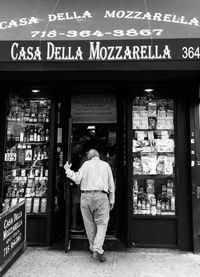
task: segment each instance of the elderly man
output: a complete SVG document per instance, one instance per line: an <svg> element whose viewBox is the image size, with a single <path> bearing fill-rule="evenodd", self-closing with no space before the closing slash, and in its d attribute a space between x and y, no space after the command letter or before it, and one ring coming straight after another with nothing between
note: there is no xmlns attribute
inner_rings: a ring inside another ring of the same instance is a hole
<svg viewBox="0 0 200 277"><path fill-rule="evenodd" d="M80 169L76 172L70 169L72 165L67 162L64 166L66 173L67 177L74 181L76 184L80 184L81 194L81 211L85 228L89 243L90 249L93 252L92 257L102 262L106 261L104 254L103 246L107 229L109 218L109 214L114 205L115 197L114 193L115 189L113 177L111 169L108 163L104 161L100 160L98 151L94 149L90 149L87 155L88 160L84 162Z"/></svg>

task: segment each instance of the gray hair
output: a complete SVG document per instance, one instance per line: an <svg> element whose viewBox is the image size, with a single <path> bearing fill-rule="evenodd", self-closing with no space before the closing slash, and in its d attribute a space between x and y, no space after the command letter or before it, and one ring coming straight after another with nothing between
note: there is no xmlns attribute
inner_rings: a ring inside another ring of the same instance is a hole
<svg viewBox="0 0 200 277"><path fill-rule="evenodd" d="M88 160L94 157L99 157L99 152L95 149L90 149L87 154L87 156Z"/></svg>

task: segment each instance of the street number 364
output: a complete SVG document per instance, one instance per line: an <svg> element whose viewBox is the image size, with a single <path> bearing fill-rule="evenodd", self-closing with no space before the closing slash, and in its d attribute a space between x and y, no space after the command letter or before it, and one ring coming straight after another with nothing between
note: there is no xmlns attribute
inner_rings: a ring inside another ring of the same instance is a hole
<svg viewBox="0 0 200 277"><path fill-rule="evenodd" d="M200 57L200 47L195 47L197 48L191 47L183 47L182 50L182 58L185 59L199 59Z"/></svg>

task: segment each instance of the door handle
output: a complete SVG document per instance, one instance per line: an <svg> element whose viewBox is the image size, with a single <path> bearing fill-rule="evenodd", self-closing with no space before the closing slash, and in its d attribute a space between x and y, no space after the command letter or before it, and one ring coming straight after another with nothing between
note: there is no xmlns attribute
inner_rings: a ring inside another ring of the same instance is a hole
<svg viewBox="0 0 200 277"><path fill-rule="evenodd" d="M197 186L196 190L197 194L197 199L200 199L200 186Z"/></svg>
<svg viewBox="0 0 200 277"><path fill-rule="evenodd" d="M192 184L192 195L196 195L198 200L199 198L200 200L200 186L199 185L195 186L195 184Z"/></svg>
<svg viewBox="0 0 200 277"><path fill-rule="evenodd" d="M195 184L192 184L192 195L195 195L197 191L196 190Z"/></svg>

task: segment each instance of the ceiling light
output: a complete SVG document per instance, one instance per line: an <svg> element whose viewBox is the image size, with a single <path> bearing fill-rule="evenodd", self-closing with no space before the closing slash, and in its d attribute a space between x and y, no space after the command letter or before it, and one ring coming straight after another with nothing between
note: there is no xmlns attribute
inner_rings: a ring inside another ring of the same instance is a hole
<svg viewBox="0 0 200 277"><path fill-rule="evenodd" d="M151 88L147 88L149 89L144 89L145 92L153 92L155 90Z"/></svg>
<svg viewBox="0 0 200 277"><path fill-rule="evenodd" d="M92 130L96 129L95 128L95 126L88 126L87 129Z"/></svg>
<svg viewBox="0 0 200 277"><path fill-rule="evenodd" d="M39 93L41 91L38 89L32 89L31 91L34 93Z"/></svg>

